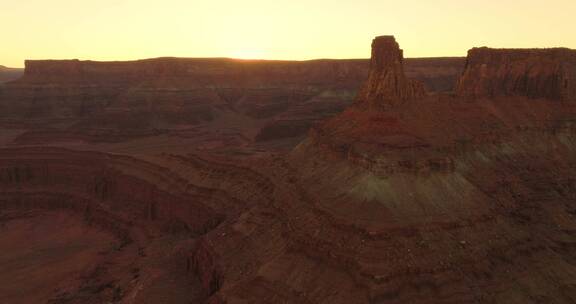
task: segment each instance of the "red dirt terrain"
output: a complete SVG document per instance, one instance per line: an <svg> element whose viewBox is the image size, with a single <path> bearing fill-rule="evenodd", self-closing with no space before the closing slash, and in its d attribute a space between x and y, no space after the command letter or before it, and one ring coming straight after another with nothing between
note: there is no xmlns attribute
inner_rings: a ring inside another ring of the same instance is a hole
<svg viewBox="0 0 576 304"><path fill-rule="evenodd" d="M165 58L126 63L66 61L27 62L25 77L0 87L0 286L0 303L571 303L576 302L576 134L575 51L566 49L526 50L471 49L465 62L454 58L406 60L394 37L384 36L374 39L371 60L284 62Z"/></svg>

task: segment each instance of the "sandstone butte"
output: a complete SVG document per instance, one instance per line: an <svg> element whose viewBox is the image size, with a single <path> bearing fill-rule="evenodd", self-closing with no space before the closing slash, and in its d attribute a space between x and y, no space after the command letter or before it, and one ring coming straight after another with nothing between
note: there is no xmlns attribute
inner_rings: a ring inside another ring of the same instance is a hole
<svg viewBox="0 0 576 304"><path fill-rule="evenodd" d="M576 51L565 49L471 49L465 62L459 59L407 60L393 36L381 36L373 40L371 61L274 62L168 58L125 63L66 61L27 62L24 77L0 87L0 248L10 248L0 256L0 303L517 303L572 303L576 301L576 152ZM259 134L276 122L265 141L258 141ZM306 121L297 134L282 133ZM286 128L281 132L277 121L284 121Z"/></svg>

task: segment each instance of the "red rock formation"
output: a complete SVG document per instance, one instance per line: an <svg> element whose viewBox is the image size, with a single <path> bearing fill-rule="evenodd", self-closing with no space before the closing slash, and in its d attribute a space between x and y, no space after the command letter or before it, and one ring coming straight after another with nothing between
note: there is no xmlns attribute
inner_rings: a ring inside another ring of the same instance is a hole
<svg viewBox="0 0 576 304"><path fill-rule="evenodd" d="M87 221L118 236L119 243L97 260L98 268L67 282L68 286L49 299L54 302L81 303L123 302L146 303L359 303L574 303L576 221L573 216L576 196L576 108L572 103L546 98L531 99L523 95L474 98L450 94L423 95L403 74L400 48L389 38L379 38L375 44L372 73L355 105L314 127L305 141L288 155L276 154L252 157L231 152L224 156L198 152L178 138L175 153L167 153L168 141L156 139L145 142L69 145L68 149L39 147L0 148L0 222L24 218L32 210L71 210ZM337 94L324 90L321 97L307 95L308 90L249 88L251 102L243 89L226 87L218 90L200 89L198 95L185 95L184 86L175 91L165 90L158 102L177 113L176 101L204 100L217 95L222 106L236 107L259 121L274 114L286 126L259 133L264 139L290 132L290 120L310 112L309 108L324 113ZM8 89L30 99L30 108L20 107L16 99L8 109L36 109L30 114L53 113L67 117L56 104L86 88L74 84L59 92L61 83L47 86L41 78L37 84L18 83ZM114 123L135 114L128 109L146 109L149 91L123 92L111 109L103 100L115 87L109 84L94 87L100 108L86 107L85 111L100 111L102 121ZM50 91L53 107L40 108L29 88ZM70 148L105 151L81 153ZM134 117L135 127L148 116ZM293 101L306 99L295 107L286 107ZM544 55L534 63L553 60ZM148 86L156 95L158 87ZM506 69L507 63L494 70Z"/></svg>
<svg viewBox="0 0 576 304"><path fill-rule="evenodd" d="M186 303L191 300L202 301L219 290L218 259L200 237L225 222L233 219L253 204L262 204L270 199L267 179L250 170L211 162L198 158L163 155L151 162L132 157L94 152L83 152L66 149L38 147L34 148L0 149L0 226L19 220L52 214L72 214L86 225L114 235L114 243L94 248L85 242L82 246L102 251L89 260L90 268L85 271L70 273L58 283L59 288L52 287L40 300L66 301L73 303L98 303L128 298L141 303L158 303L166 299L173 299L174 303ZM0 302L21 300L0 288ZM39 283L47 284L48 274L38 274ZM31 259L25 255L15 258L25 264ZM67 226L60 229L61 234L77 228ZM15 288L27 279L20 279L9 288Z"/></svg>
<svg viewBox="0 0 576 304"><path fill-rule="evenodd" d="M295 85L303 83L354 88L359 80L365 77L365 60L318 60L297 62L290 61L240 60L218 58L156 58L144 60L119 62L105 62L70 60L29 60L25 62L26 67L24 77L17 82L23 84L50 84L125 86L137 84L141 86L152 87L173 88L184 87L190 89L211 86L224 88L264 86L271 88L283 85Z"/></svg>
<svg viewBox="0 0 576 304"><path fill-rule="evenodd" d="M352 102L358 88L368 73L368 61L361 60L265 61L215 59L158 58L128 62L101 62L70 60L27 61L25 76L0 88L0 125L30 130L15 139L16 144L43 144L51 142L81 141L88 142L121 142L137 138L161 136L167 135L197 140L189 145L214 147L214 142L222 142L219 147L226 149L233 141L235 146L245 145L249 151L254 142L273 141L277 139L291 138L284 147L290 148L297 139L305 134L309 126L340 111ZM410 73L425 80L433 90L450 90L463 63L463 59L432 59L407 60ZM230 133L226 140L222 141L223 132Z"/></svg>
<svg viewBox="0 0 576 304"><path fill-rule="evenodd" d="M372 43L372 54L368 79L359 94L357 104L375 109L389 107L404 101L413 99L422 98L425 94L423 83L406 78L404 71L404 62L403 53L398 44L392 36L381 36L374 39Z"/></svg>
<svg viewBox="0 0 576 304"><path fill-rule="evenodd" d="M369 68L367 60L327 60L293 61L239 60L219 58L207 59L179 58L156 58L136 61L116 62L105 62L70 60L27 60L24 76L18 83L31 85L30 84L105 85L125 86L136 83L147 86L192 87L204 87L208 85L225 88L230 87L264 86L269 87L291 84L307 84L335 86L356 89L365 78ZM455 77L459 73L463 63L463 58L424 58L404 60L411 73L426 80L429 87L446 89L450 85L436 83L436 75Z"/></svg>
<svg viewBox="0 0 576 304"><path fill-rule="evenodd" d="M507 96L523 96L531 98L547 98L559 100L576 100L576 51L562 48L552 49L528 49L524 50L506 49L491 49L483 47L471 49L468 54L468 58L464 72L457 85L457 93L462 96L488 97Z"/></svg>
<svg viewBox="0 0 576 304"><path fill-rule="evenodd" d="M445 95L426 96L406 102L396 89L398 82L382 77L371 77L365 87L378 92L388 92L370 102L394 105L385 109L354 106L314 127L306 140L296 148L289 159L297 174L301 186L313 215L290 225L299 233L291 234L301 242L305 255L350 275L348 280L331 279L339 286L346 286L345 282L353 281L364 297L339 299L334 302L383 303L503 303L510 301L537 303L542 300L569 304L574 298L565 294L565 288L575 276L565 276L564 261L574 259L574 254L564 243L576 226L576 221L571 219L571 203L576 194L574 166L576 108L570 103L559 103L556 69L563 64L547 68L549 63L559 63L555 52L543 53L530 58L530 73L525 74L525 50L509 51L505 58L519 58L519 66L513 61L484 59L486 75L474 69L474 51L468 61L468 67L460 82L459 96ZM528 87L500 85L491 76L507 83L506 77L517 79L515 75L529 75ZM481 92L500 92L476 99L468 97L463 84L480 84ZM298 228L323 220L317 237ZM372 62L390 62L390 66L398 66L397 53ZM319 284L301 289L316 295L324 290ZM554 282L542 279L540 273L545 267ZM510 281L520 282L521 287L508 288ZM370 93L358 96L359 104ZM387 48L397 49L395 45L387 42ZM311 302L323 301L310 296ZM546 248L556 248L549 254Z"/></svg>

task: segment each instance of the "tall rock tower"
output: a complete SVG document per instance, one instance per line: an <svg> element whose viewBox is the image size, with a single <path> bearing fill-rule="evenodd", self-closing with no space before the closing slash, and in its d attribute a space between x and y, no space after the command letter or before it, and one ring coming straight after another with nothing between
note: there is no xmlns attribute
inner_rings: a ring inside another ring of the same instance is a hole
<svg viewBox="0 0 576 304"><path fill-rule="evenodd" d="M362 107L366 107L372 109L383 109L400 104L408 100L420 98L426 95L423 84L418 81L412 80L407 78L404 73L403 62L403 52L393 36L379 36L374 39L372 43L372 50L370 70L368 79L361 90L357 98L356 105Z"/></svg>

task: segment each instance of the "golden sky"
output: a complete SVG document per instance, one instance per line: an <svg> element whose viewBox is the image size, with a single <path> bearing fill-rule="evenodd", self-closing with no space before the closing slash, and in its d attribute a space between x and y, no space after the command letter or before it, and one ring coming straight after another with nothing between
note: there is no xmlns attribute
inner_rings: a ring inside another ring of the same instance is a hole
<svg viewBox="0 0 576 304"><path fill-rule="evenodd" d="M127 60L166 56L183 57L226 57L276 59L369 58L371 38L385 34L395 35L407 57L464 56L469 48L476 46L505 47L551 47L562 46L576 48L576 0L394 0L289 0L167 0L157 1L135 0L0 0L0 65L22 67L24 59L58 59Z"/></svg>

